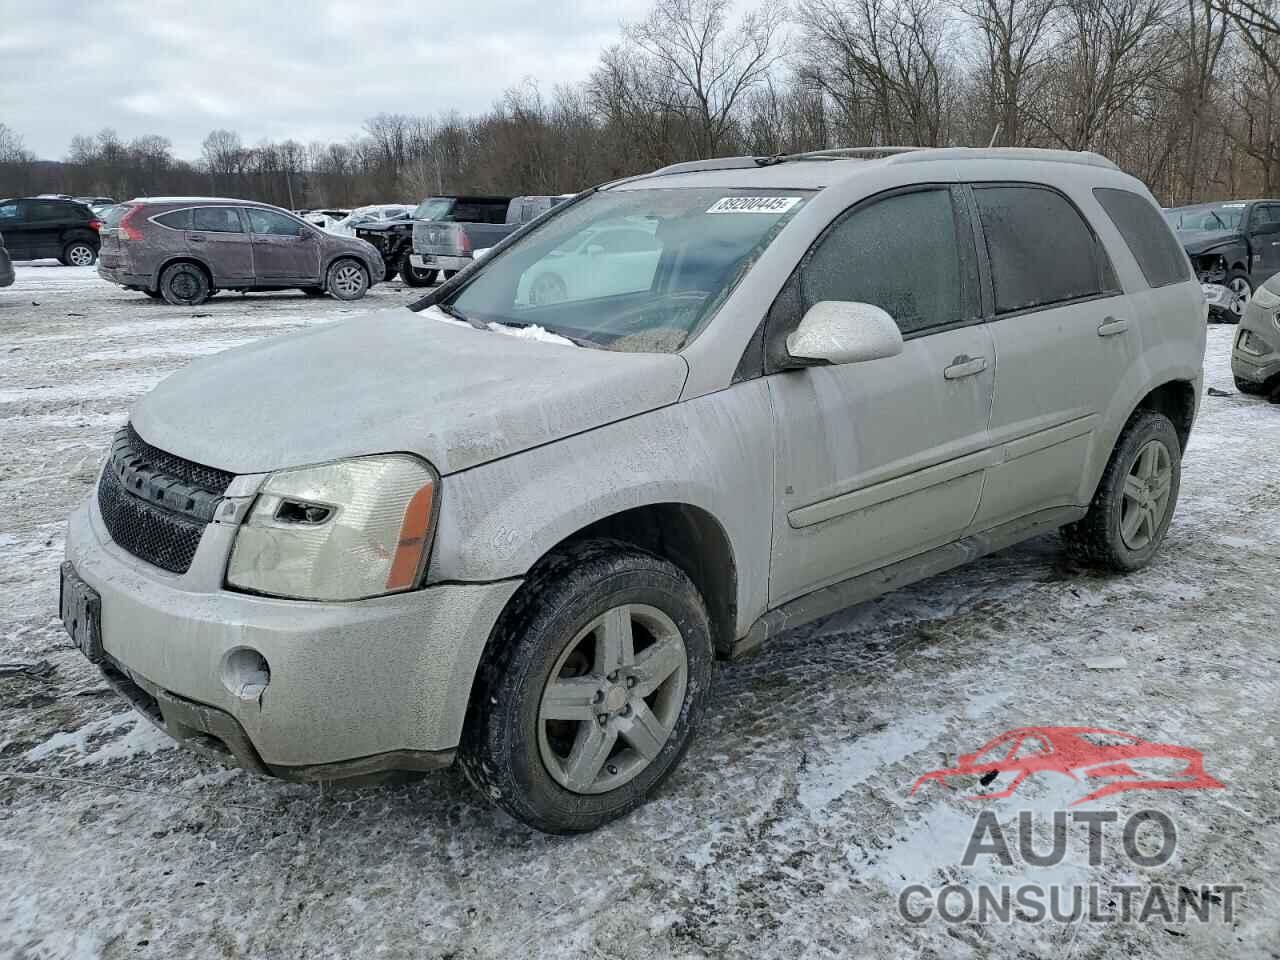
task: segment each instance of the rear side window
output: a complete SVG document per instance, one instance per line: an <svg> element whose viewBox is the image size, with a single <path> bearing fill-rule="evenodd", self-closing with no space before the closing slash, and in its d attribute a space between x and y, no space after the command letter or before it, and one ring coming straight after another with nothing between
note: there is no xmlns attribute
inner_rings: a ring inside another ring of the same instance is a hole
<svg viewBox="0 0 1280 960"><path fill-rule="evenodd" d="M193 209L192 218L193 229L197 231L239 233L244 232L238 212L235 208L227 207L205 207Z"/></svg>
<svg viewBox="0 0 1280 960"><path fill-rule="evenodd" d="M19 207L17 201L9 201L0 204L0 220L17 220Z"/></svg>
<svg viewBox="0 0 1280 960"><path fill-rule="evenodd" d="M32 201L29 207L28 219L35 221L53 221L83 218L80 212L82 208L78 205L53 201Z"/></svg>
<svg viewBox="0 0 1280 960"><path fill-rule="evenodd" d="M866 302L880 307L892 315L904 336L968 320L977 315L976 303L966 296L951 190L941 187L892 196L855 210L824 234L804 265L801 279L802 309L824 300Z"/></svg>
<svg viewBox="0 0 1280 960"><path fill-rule="evenodd" d="M451 212L450 219L459 222L471 222L501 224L506 222L508 203L504 201L457 200Z"/></svg>
<svg viewBox="0 0 1280 960"><path fill-rule="evenodd" d="M1190 275L1186 256L1164 219L1151 202L1131 191L1114 188L1095 188L1092 192L1121 235L1138 264L1148 285L1153 288L1187 280Z"/></svg>
<svg viewBox="0 0 1280 960"><path fill-rule="evenodd" d="M192 230L192 209L188 209L174 211L155 217L156 222L172 229L181 230ZM108 217L108 225L115 225ZM115 219L118 223L118 215Z"/></svg>
<svg viewBox="0 0 1280 960"><path fill-rule="evenodd" d="M1119 291L1104 251L1086 222L1071 203L1054 189L1030 185L975 186L974 189L990 261L997 314L1018 311Z"/></svg>

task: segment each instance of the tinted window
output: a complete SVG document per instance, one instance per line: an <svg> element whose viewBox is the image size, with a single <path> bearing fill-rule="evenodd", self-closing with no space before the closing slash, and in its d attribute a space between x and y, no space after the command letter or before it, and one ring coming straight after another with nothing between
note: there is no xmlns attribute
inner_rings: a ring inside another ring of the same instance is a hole
<svg viewBox="0 0 1280 960"><path fill-rule="evenodd" d="M506 218L508 203L504 201L500 202L457 200L451 212L450 219L457 222L475 222L501 224L506 222Z"/></svg>
<svg viewBox="0 0 1280 960"><path fill-rule="evenodd" d="M194 209L192 213L193 230L212 232L228 232L239 233L243 230L237 209L229 207L205 207Z"/></svg>
<svg viewBox="0 0 1280 960"><path fill-rule="evenodd" d="M1183 249L1169 229L1165 220L1150 201L1131 191L1111 188L1095 188L1093 193L1114 224L1137 261L1148 284L1153 288L1189 279L1187 259Z"/></svg>
<svg viewBox="0 0 1280 960"><path fill-rule="evenodd" d="M155 217L156 222L173 229L186 230L191 229L192 217L192 210L188 209L174 211ZM110 226L117 224L121 215L109 214L105 222Z"/></svg>
<svg viewBox="0 0 1280 960"><path fill-rule="evenodd" d="M1116 289L1107 260L1087 223L1064 196L1047 188L1028 186L975 187L975 193L990 259L997 313L1002 313L1067 301Z"/></svg>
<svg viewBox="0 0 1280 960"><path fill-rule="evenodd" d="M31 201L28 206L28 219L35 221L55 221L82 218L79 212L81 208L77 205L52 201Z"/></svg>
<svg viewBox="0 0 1280 960"><path fill-rule="evenodd" d="M4 203L0 203L0 220L16 220L18 217L18 203L15 201L9 201Z"/></svg>
<svg viewBox="0 0 1280 960"><path fill-rule="evenodd" d="M262 234L286 236L298 236L301 224L289 217L274 211L257 208L246 208L250 224L251 231L256 234Z"/></svg>
<svg viewBox="0 0 1280 960"><path fill-rule="evenodd" d="M949 190L933 189L893 196L857 210L828 230L809 257L802 271L803 310L822 300L866 302L879 306L893 316L904 335L971 318L978 312L966 303L961 270L961 252L957 242L956 219Z"/></svg>

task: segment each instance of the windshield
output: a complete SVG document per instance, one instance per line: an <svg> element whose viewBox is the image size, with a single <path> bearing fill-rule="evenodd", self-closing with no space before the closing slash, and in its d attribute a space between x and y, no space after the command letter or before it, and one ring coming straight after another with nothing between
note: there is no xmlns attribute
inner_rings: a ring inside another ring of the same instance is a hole
<svg viewBox="0 0 1280 960"><path fill-rule="evenodd" d="M413 219L420 220L435 220L448 215L454 202L452 198L430 198L421 202L413 212Z"/></svg>
<svg viewBox="0 0 1280 960"><path fill-rule="evenodd" d="M1248 205L1242 202L1225 203L1177 208L1164 211L1165 220L1177 231L1219 231L1239 229Z"/></svg>
<svg viewBox="0 0 1280 960"><path fill-rule="evenodd" d="M790 218L802 207L811 192L703 188L598 191L550 218L484 265L474 280L449 300L446 306L472 322L536 326L575 340L614 350L674 353L706 321Z"/></svg>

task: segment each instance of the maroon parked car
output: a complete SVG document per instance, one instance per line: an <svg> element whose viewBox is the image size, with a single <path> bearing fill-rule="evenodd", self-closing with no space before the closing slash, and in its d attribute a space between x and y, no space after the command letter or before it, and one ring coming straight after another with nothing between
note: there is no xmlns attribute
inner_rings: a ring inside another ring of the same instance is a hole
<svg viewBox="0 0 1280 960"><path fill-rule="evenodd" d="M299 289L312 297L328 293L342 300L360 299L372 284L384 279L384 266L379 252L365 241L330 234L309 224L285 210L258 202L215 198L152 198L129 201L109 210L102 224L98 271L104 279L178 305L198 305L220 290L268 290Z"/></svg>

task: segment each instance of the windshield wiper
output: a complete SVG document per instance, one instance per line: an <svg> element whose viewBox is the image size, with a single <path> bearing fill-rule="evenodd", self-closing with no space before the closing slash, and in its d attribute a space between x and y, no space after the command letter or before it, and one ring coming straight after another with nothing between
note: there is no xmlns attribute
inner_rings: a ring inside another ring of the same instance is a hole
<svg viewBox="0 0 1280 960"><path fill-rule="evenodd" d="M481 321L472 318L466 315L450 304L442 302L437 302L434 306L451 318L465 322L479 330L486 330L487 326Z"/></svg>
<svg viewBox="0 0 1280 960"><path fill-rule="evenodd" d="M555 336L568 340L578 346L595 349L606 349L602 344L583 338L573 336L548 328L542 327L546 331ZM505 319L492 321L491 323L516 329L523 329L535 326L532 322Z"/></svg>

